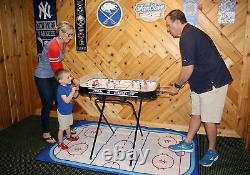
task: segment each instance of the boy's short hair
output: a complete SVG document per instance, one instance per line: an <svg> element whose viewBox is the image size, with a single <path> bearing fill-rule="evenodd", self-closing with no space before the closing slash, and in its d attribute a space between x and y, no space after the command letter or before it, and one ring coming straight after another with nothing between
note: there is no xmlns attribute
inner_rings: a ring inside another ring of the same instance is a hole
<svg viewBox="0 0 250 175"><path fill-rule="evenodd" d="M65 73L68 73L70 71L63 69L59 69L56 73L55 78L56 76L57 81L61 80Z"/></svg>

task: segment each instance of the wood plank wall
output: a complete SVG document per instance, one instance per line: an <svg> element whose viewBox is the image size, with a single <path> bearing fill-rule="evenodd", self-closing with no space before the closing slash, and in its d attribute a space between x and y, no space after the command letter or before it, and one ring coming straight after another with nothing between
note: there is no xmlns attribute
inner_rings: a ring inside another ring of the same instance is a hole
<svg viewBox="0 0 250 175"><path fill-rule="evenodd" d="M167 33L164 20L159 20L151 24L135 18L135 14L133 8L138 1L133 0L129 1L123 0L118 0L123 10L123 19L119 27L111 29L106 29L99 24L96 18L96 10L101 1L87 1L86 8L87 12L88 52L75 52L75 48L72 44L64 62L70 70L80 77L90 74L99 74L107 77L129 79L147 79L153 76L158 77L162 87L174 82L177 78L181 67L180 56L178 45L178 39L174 39ZM218 9L218 1L213 1L199 0L199 20L198 27L205 31L212 37L219 49L233 76L234 80L229 89L222 121L220 128L221 134L237 136L242 136L243 128L237 127L243 116L239 116L239 100L242 96L241 91L241 75L243 57L244 51L246 24L247 0L237 0L235 24L225 25L221 25L217 23ZM187 85L176 97L166 98L158 98L153 101L148 101L143 103L142 118L142 123L145 125L163 127L187 129L191 109L190 100L190 92ZM109 104L106 109L106 114L113 123L125 123L129 124L133 122L134 118L129 107L119 105ZM58 0L58 21L68 19L72 23L74 23L74 4L68 0L67 2ZM89 117L84 118L96 120L98 115L93 99L86 97L79 97L78 102L87 113ZM166 13L175 8L182 8L182 0L173 1L171 0L163 0L167 5ZM135 102L135 106L138 107L138 102ZM249 79L248 74L244 79Z"/></svg>
<svg viewBox="0 0 250 175"><path fill-rule="evenodd" d="M80 77L92 74L97 74L108 77L124 79L147 79L153 76L159 78L161 86L165 86L176 81L179 72L181 68L180 55L178 45L178 39L174 39L167 33L164 20L159 20L151 24L135 18L135 14L133 8L139 0L118 0L123 10L123 18L120 26L112 29L106 29L99 24L96 18L96 10L101 1L87 1L86 9L87 15L88 52L76 52L74 43L72 42L69 47L70 51L66 54L64 65L71 70L73 74ZM39 100L33 78L33 71L37 62L36 55L36 48L34 27L33 6L32 0L1 0L1 27L0 34L1 38L0 47L0 71L1 95L1 99L7 99L0 102L1 111L0 128L5 127L24 118L40 107ZM222 122L220 126L220 134L225 135L243 137L244 127L237 127L243 121L247 121L247 116L241 113L242 99L245 99L249 90L242 91L243 86L242 82L249 81L250 75L243 75L244 60L248 60L249 48L246 52L247 42L245 38L250 35L246 25L248 2L247 0L237 0L235 24L225 25L221 25L217 23L218 9L218 1L199 0L199 20L198 27L208 33L213 39L218 47L234 78L234 82L230 85L225 105ZM187 130L191 110L190 99L190 91L187 85L177 96L169 98L157 98L156 100L143 102L142 119L142 125ZM119 123L130 124L134 123L134 118L129 107L116 104L109 104L105 111L108 118L112 123ZM78 97L77 101L81 108L80 113L75 113L76 119L96 120L99 116L93 100L86 96ZM57 13L58 21L63 20L67 20L74 24L74 6L73 1L57 0ZM166 13L175 8L182 8L182 0L163 0L167 5ZM250 105L249 101L245 101L243 109L246 112ZM135 105L138 109L139 102L135 101ZM82 115L82 113L87 113L87 115Z"/></svg>
<svg viewBox="0 0 250 175"><path fill-rule="evenodd" d="M33 114L39 103L33 94L37 94L34 84L33 77L33 68L37 61L36 58L36 46L34 42L35 37L32 0L1 0L0 3L0 76L1 89L0 94L0 128L4 128L27 117L32 114Z"/></svg>
<svg viewBox="0 0 250 175"><path fill-rule="evenodd" d="M243 66L241 74L241 88L240 92L242 93L239 100L239 115L238 115L241 120L238 121L238 130L237 130L244 139L246 143L246 147L249 151L250 149L250 105L249 107L250 101L250 77L249 79L250 73L250 24L250 2L248 1L247 9L246 24L245 39L244 43L243 62ZM249 128L245 130L240 129L239 128Z"/></svg>

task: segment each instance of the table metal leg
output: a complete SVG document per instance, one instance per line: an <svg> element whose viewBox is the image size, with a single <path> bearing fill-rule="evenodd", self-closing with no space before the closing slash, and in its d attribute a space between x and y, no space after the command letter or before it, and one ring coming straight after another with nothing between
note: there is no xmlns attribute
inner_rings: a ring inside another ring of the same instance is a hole
<svg viewBox="0 0 250 175"><path fill-rule="evenodd" d="M108 99L107 98L106 103L111 102L122 103L122 104L126 103L124 104L129 104L131 107L133 111L134 116L135 114L136 122L138 117L133 104L129 101L123 101L117 100L111 99L113 100ZM96 98L95 103L99 111L101 112L101 110L98 104L97 105L97 101L101 101L98 99L97 100ZM141 128L139 123L139 127L140 131L142 137L143 135ZM104 114L103 115L103 116L105 120L108 124L109 125L109 123L108 123L106 118ZM111 127L109 126L111 130L113 131Z"/></svg>
<svg viewBox="0 0 250 175"><path fill-rule="evenodd" d="M99 130L100 125L103 117L111 130L114 134L114 132L112 128L106 118L104 114L104 110L105 104L107 102L119 102L121 103L121 101L117 100L110 100L108 99L106 100L106 96L102 96L101 99L95 99L95 104L97 107L100 113L100 115L97 128L96 131L94 141L91 152L90 159L92 159L92 156L94 151L95 145ZM123 101L122 103L125 103L130 104L133 110L133 114L135 115L136 119L136 126L134 139L133 146L133 150L134 152L137 136L138 127L140 130L141 136L143 136L141 128L139 123L140 119L141 112L142 108L142 100L144 99L140 99L140 102L138 114L136 112L134 106L131 102L127 101ZM131 156L130 165L131 167L132 165L133 157L133 153ZM99 105L98 106L98 102L102 102L103 104L101 109Z"/></svg>
<svg viewBox="0 0 250 175"><path fill-rule="evenodd" d="M98 101L103 101L99 99L95 99L95 104L98 109L100 113L103 113L103 117L110 129L111 129L112 133L114 133L114 131L110 125L103 112L100 111L102 111L100 107L97 102ZM104 101L107 102L108 102L108 100Z"/></svg>
<svg viewBox="0 0 250 175"><path fill-rule="evenodd" d="M127 101L125 102L129 104L130 104L132 109L133 109L133 112L136 118L136 122L138 120L138 116L135 110L134 106L131 102ZM139 122L138 124L140 131L142 137L143 135ZM142 99L141 100L142 102ZM140 103L140 105L141 105L141 104ZM141 108L141 107L140 106L140 108Z"/></svg>
<svg viewBox="0 0 250 175"><path fill-rule="evenodd" d="M94 140L91 152L90 159L92 159L93 152L95 147L96 140L97 138L100 125L102 118L105 105L106 98L104 95L103 100L103 105L101 110L99 119L98 123L98 127L97 127Z"/></svg>
<svg viewBox="0 0 250 175"><path fill-rule="evenodd" d="M140 99L140 104L138 113L136 127L134 139L133 146L133 150L132 148L133 152L134 153L135 146L137 135L137 131L138 129L140 116L142 104L142 99ZM132 165L133 157L133 153L131 156L130 165L131 167Z"/></svg>

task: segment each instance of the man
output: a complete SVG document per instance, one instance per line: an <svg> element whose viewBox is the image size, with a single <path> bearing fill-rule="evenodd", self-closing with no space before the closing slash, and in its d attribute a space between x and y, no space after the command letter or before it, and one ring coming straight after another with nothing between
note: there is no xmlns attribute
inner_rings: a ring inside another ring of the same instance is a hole
<svg viewBox="0 0 250 175"><path fill-rule="evenodd" d="M194 149L193 138L200 128L201 122L204 123L205 128L209 143L209 149L200 161L201 166L209 167L218 159L218 155L216 149L217 126L220 122L223 111L225 99L227 92L228 84L232 82L232 78L224 62L211 38L205 33L199 29L187 23L184 13L179 10L172 10L165 18L167 29L172 36L176 38L180 38L179 44L182 60L182 69L179 75L178 81L174 85L167 88L166 92L172 95L176 95L183 86L188 82L191 89L192 111L192 116L190 120L188 132L184 140L177 144L168 146L170 150L176 152L192 152Z"/></svg>

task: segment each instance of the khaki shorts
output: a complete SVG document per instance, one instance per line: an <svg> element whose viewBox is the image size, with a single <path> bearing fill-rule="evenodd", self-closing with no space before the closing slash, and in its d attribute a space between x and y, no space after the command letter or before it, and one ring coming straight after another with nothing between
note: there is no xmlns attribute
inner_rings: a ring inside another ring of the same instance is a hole
<svg viewBox="0 0 250 175"><path fill-rule="evenodd" d="M58 112L60 111L57 111L58 115L59 129L62 130L66 130L70 128L70 125L74 124L73 123L73 115L71 114L67 115L63 115Z"/></svg>
<svg viewBox="0 0 250 175"><path fill-rule="evenodd" d="M227 93L228 85L226 85L219 88L217 88L213 87L213 90L209 91L204 93L198 94L194 92L191 92L192 108L192 115L200 115L201 117L201 121L204 122L216 123L220 123L223 111L225 99Z"/></svg>

